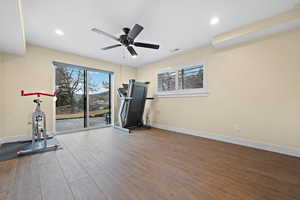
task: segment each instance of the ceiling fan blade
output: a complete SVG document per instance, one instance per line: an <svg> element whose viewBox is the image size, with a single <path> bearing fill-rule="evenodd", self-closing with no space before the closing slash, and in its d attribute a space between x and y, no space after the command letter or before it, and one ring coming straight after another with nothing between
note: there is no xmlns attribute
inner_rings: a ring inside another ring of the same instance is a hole
<svg viewBox="0 0 300 200"><path fill-rule="evenodd" d="M133 56L137 56L137 54L133 47L132 46L128 46L127 48L131 55Z"/></svg>
<svg viewBox="0 0 300 200"><path fill-rule="evenodd" d="M118 47L123 46L121 44L118 44L114 45L102 48L102 50L107 50Z"/></svg>
<svg viewBox="0 0 300 200"><path fill-rule="evenodd" d="M128 34L128 38L133 41L134 41L136 37L140 34L140 32L144 29L141 25L135 24L133 28L132 28Z"/></svg>
<svg viewBox="0 0 300 200"><path fill-rule="evenodd" d="M134 42L134 46L148 48L155 49L159 49L160 46L156 44L151 44L138 42Z"/></svg>
<svg viewBox="0 0 300 200"><path fill-rule="evenodd" d="M120 41L120 39L110 34L96 28L93 28L90 30L99 34L104 35L114 40L119 41Z"/></svg>

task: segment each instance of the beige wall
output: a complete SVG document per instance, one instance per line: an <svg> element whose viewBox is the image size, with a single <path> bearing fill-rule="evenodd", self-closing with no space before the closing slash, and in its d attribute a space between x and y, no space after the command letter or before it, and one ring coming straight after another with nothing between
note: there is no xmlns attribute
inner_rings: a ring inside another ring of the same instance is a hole
<svg viewBox="0 0 300 200"><path fill-rule="evenodd" d="M4 88L3 80L4 76L4 71L3 60L3 56L0 52L0 136L3 133L4 129L4 114L3 116L4 111L4 107L3 102L4 104L3 95L1 92L3 92Z"/></svg>
<svg viewBox="0 0 300 200"><path fill-rule="evenodd" d="M154 94L156 86L156 73L166 68L194 62L206 62L208 70L208 81L209 97L156 98L152 105L152 123L202 132L224 135L256 141L268 144L300 148L300 124L299 120L300 106L300 29L297 30L286 32L245 44L221 50L217 50L212 47L207 47L194 50L190 52L172 57L154 64L139 68L137 74L137 79L151 82L151 93Z"/></svg>
<svg viewBox="0 0 300 200"><path fill-rule="evenodd" d="M1 73L0 78L2 77L3 79L5 89L3 93L1 93L1 100L4 101L0 109L5 109L5 111L1 111L1 118L5 126L4 130L1 133L0 138L3 138L11 136L28 135L31 133L31 126L27 123L31 121L30 117L34 107L32 101L34 97L20 97L20 90L24 89L26 91L36 91L53 92L54 88L54 68L51 62L55 61L93 68L105 70L114 72L114 85L116 89L123 81L129 81L126 79L135 78L136 73L136 69L131 67L116 65L106 62L75 55L31 45L27 45L27 51L25 56L17 56L9 54L3 54L3 66L0 66ZM52 98L44 98L44 102L42 105L42 109L47 113L48 131L54 131L52 130L54 119L54 102ZM6 71L3 74L2 68ZM115 98L115 103L117 103L117 98Z"/></svg>

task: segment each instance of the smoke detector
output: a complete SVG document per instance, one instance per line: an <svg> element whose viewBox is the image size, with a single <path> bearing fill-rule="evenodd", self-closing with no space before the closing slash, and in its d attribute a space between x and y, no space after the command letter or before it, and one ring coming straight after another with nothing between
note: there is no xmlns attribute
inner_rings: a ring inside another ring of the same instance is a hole
<svg viewBox="0 0 300 200"><path fill-rule="evenodd" d="M172 49L171 48L170 53L174 53L180 51L180 49L178 48L174 48L176 49Z"/></svg>

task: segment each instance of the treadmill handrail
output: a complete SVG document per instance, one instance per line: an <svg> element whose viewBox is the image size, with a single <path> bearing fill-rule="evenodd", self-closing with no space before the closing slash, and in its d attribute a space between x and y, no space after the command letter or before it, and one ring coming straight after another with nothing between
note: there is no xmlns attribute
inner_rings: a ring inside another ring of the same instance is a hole
<svg viewBox="0 0 300 200"><path fill-rule="evenodd" d="M121 100L125 100L126 101L135 99L132 97L120 97Z"/></svg>

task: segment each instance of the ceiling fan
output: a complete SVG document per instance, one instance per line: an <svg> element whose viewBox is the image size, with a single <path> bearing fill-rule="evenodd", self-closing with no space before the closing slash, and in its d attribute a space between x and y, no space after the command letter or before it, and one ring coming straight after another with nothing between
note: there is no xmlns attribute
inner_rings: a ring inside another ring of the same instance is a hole
<svg viewBox="0 0 300 200"><path fill-rule="evenodd" d="M120 37L116 37L111 34L108 33L103 31L96 28L92 28L91 30L97 33L108 37L120 43L121 44L118 44L102 48L102 50L107 50L118 47L123 46L125 46L132 56L135 57L138 55L134 49L133 46L146 48L155 49L159 49L159 45L155 44L144 43L140 42L135 42L136 37L139 35L144 28L140 25L139 24L135 24L132 29L126 27L124 28L123 29L124 34L120 35Z"/></svg>

